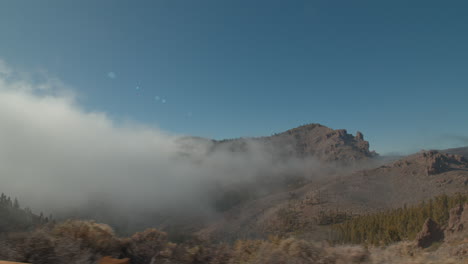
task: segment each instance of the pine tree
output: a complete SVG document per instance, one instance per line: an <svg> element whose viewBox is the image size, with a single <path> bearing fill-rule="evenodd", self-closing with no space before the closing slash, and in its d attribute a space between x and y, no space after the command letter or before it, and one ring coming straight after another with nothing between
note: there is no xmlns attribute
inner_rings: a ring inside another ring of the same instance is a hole
<svg viewBox="0 0 468 264"><path fill-rule="evenodd" d="M14 199L13 207L17 209L21 208L20 207L19 203L17 198Z"/></svg>
<svg viewBox="0 0 468 264"><path fill-rule="evenodd" d="M401 208L365 215L355 217L338 224L333 225L340 235L341 242L378 244L382 241L385 243L390 243L406 239L410 240L414 239L427 217L432 217L439 225L443 225L447 224L449 217L449 210L454 207L468 202L468 194L461 194L459 193L452 196L448 196L444 194L436 197L426 202L424 201L416 205L409 207L405 205Z"/></svg>

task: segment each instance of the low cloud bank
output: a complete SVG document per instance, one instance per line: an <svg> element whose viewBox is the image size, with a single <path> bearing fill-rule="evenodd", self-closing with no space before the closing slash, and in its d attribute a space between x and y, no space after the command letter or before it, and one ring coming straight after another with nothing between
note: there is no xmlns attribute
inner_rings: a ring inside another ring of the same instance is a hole
<svg viewBox="0 0 468 264"><path fill-rule="evenodd" d="M261 175L275 175L287 173L300 173L313 170L317 163L296 161L274 162L274 153L253 142L247 141L246 152L232 152L228 148L214 147L213 141L170 134L159 129L138 124L116 124L105 113L84 111L74 100L72 91L58 80L44 76L38 80L28 75L16 72L3 63L0 63L0 165L1 191L18 198L33 209L49 212L69 211L84 206L97 206L97 201L107 201L108 205L124 213L126 209L156 210L164 208L186 208L209 211L207 191L214 186L249 180Z"/></svg>

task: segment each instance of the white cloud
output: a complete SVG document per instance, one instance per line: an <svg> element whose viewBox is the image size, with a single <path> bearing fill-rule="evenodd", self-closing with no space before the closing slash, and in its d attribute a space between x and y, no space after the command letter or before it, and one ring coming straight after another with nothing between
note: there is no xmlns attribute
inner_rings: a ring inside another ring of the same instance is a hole
<svg viewBox="0 0 468 264"><path fill-rule="evenodd" d="M17 73L4 64L0 64L0 165L1 191L17 197L32 208L55 212L59 210L82 206L98 196L111 201L123 212L127 208L156 209L166 207L181 207L204 208L207 186L215 181L221 182L240 181L251 178L261 173L268 175L289 169L280 164L271 164L271 154L266 155L265 150L253 143L249 144L247 153L233 153L227 149L221 148L214 153L208 154L213 144L210 140L196 140L167 133L158 129L140 124L117 125L105 113L84 111L75 101L68 88L57 79L47 77L41 82L17 78L9 81L9 76Z"/></svg>

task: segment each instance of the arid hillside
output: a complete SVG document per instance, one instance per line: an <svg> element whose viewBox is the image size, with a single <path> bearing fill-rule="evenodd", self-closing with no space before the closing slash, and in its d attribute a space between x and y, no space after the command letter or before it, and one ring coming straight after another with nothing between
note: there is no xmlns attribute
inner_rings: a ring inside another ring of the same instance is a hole
<svg viewBox="0 0 468 264"><path fill-rule="evenodd" d="M441 194L466 193L468 189L468 162L466 158L458 155L446 154L436 151L424 151L375 168L362 170L339 176L334 175L327 179L320 182L312 182L296 189L270 195L244 204L233 209L226 213L223 219L213 223L198 233L204 237L230 238L256 236L262 236L273 233L281 234L294 232L307 233L316 236L325 236L323 226L330 223L331 219L345 219L350 216L367 213L414 204Z"/></svg>

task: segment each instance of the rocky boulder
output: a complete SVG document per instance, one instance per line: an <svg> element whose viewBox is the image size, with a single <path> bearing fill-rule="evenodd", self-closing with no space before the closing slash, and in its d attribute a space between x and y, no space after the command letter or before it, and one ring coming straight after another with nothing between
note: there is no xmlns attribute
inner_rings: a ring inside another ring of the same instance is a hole
<svg viewBox="0 0 468 264"><path fill-rule="evenodd" d="M456 207L451 209L449 215L449 219L447 227L445 230L445 234L446 240L449 240L455 238L464 236L468 238L468 203L463 204L465 205L460 204L460 205Z"/></svg>
<svg viewBox="0 0 468 264"><path fill-rule="evenodd" d="M421 231L417 234L416 241L418 247L425 248L429 247L432 243L440 241L444 238L444 234L442 230L438 224L433 220L429 217L424 223Z"/></svg>

